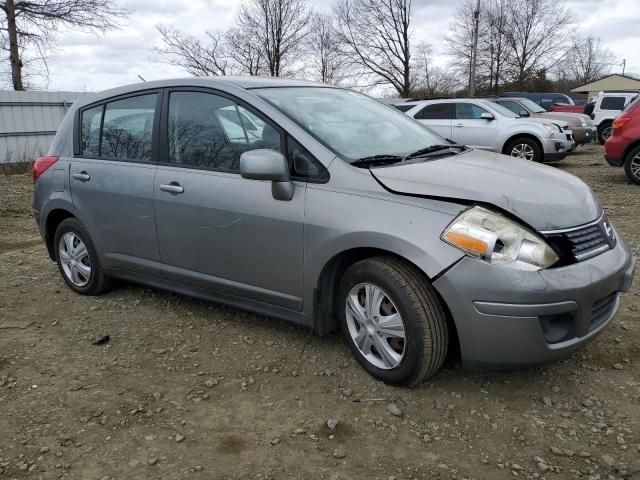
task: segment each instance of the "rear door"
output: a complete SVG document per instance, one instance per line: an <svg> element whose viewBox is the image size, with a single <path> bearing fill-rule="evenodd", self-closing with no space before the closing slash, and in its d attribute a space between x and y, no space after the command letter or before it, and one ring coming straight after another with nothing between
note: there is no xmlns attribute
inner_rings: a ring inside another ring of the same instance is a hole
<svg viewBox="0 0 640 480"><path fill-rule="evenodd" d="M304 199L306 183L297 181L293 198L287 202L273 199L271 182L243 179L239 173L239 158L243 152L260 148L284 151L284 135L263 116L225 94L204 90L177 89L168 93L163 110L162 131L167 133L162 138L163 159L155 177L155 202L158 238L164 276L169 279L223 294L250 299L297 310L302 309Z"/></svg>
<svg viewBox="0 0 640 480"><path fill-rule="evenodd" d="M154 126L159 120L160 95L158 91L148 91L115 98L83 109L79 113L77 136L74 159L70 167L70 181L73 203L96 244L105 266L129 270L148 275L161 275L153 203L153 187L157 150L154 133Z"/></svg>
<svg viewBox="0 0 640 480"><path fill-rule="evenodd" d="M465 102L455 102L455 119L453 123L452 138L455 142L461 144L476 148L495 151L497 147L497 139L498 119L494 118L491 120L481 118L482 114L490 112L476 104Z"/></svg>
<svg viewBox="0 0 640 480"><path fill-rule="evenodd" d="M447 102L448 103L435 103L427 105L417 112L413 117L446 139L451 139L451 133L453 114L452 104Z"/></svg>

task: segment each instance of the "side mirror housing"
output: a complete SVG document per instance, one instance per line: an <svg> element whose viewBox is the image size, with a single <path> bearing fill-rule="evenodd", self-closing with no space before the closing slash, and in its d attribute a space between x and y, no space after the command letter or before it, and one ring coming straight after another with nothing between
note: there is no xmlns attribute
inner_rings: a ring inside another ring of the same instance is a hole
<svg viewBox="0 0 640 480"><path fill-rule="evenodd" d="M240 158L240 174L244 179L271 181L273 198L279 200L292 200L295 188L290 178L290 172L288 162L282 153L273 150L263 149L258 149L244 152Z"/></svg>
<svg viewBox="0 0 640 480"><path fill-rule="evenodd" d="M530 115L530 114L526 109L525 111L524 109L519 112L519 116L524 117L529 117Z"/></svg>
<svg viewBox="0 0 640 480"><path fill-rule="evenodd" d="M490 121L495 119L495 118L491 113L485 112L483 113L482 113L480 118L485 120L489 120Z"/></svg>

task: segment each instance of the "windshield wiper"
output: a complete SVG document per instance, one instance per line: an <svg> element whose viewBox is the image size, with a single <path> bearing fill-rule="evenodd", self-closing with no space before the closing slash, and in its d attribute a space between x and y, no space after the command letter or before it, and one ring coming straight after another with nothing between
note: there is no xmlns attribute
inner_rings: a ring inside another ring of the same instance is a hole
<svg viewBox="0 0 640 480"><path fill-rule="evenodd" d="M364 157L354 160L351 162L351 165L358 166L366 165L368 166L372 165L387 164L391 164L396 163L402 161L405 157L400 156L396 155L387 155L384 154L380 155L376 155Z"/></svg>
<svg viewBox="0 0 640 480"><path fill-rule="evenodd" d="M418 150L407 155L402 160L406 160L419 157L426 156L433 153L442 151L450 149L455 149L464 150L468 148L463 145L455 144L446 144L441 145L434 145Z"/></svg>

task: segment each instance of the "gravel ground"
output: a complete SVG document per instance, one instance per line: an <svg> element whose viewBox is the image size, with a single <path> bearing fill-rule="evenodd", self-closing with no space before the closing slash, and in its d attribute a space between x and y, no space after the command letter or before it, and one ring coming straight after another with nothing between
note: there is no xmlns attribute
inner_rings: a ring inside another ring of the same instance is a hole
<svg viewBox="0 0 640 480"><path fill-rule="evenodd" d="M310 479L459 479L564 478L618 479L640 468L640 284L622 298L620 311L614 323L593 343L567 360L537 369L495 373L465 372L453 357L436 377L415 390L392 388L375 381L359 368L337 334L323 338L285 323L167 293L124 284L102 297L79 297L66 288L53 263L49 261L30 215L31 180L27 175L0 177L0 478L147 479ZM622 170L606 167L600 147L587 147L556 165L585 179L599 196L611 219L637 254L640 250L640 189L627 181ZM108 334L108 342L94 346L93 341Z"/></svg>

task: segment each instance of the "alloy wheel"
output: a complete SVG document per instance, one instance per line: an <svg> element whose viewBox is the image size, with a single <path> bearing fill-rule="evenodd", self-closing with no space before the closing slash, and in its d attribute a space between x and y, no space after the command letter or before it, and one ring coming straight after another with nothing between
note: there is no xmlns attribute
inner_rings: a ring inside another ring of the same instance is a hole
<svg viewBox="0 0 640 480"><path fill-rule="evenodd" d="M390 297L380 288L372 284L362 282L351 289L346 300L346 317L347 325L351 339L365 359L377 368L388 370L397 367L401 362L405 353L405 327L401 316Z"/></svg>
<svg viewBox="0 0 640 480"><path fill-rule="evenodd" d="M601 137L604 142L606 142L607 139L609 139L612 133L612 127L610 126L605 128L602 131Z"/></svg>
<svg viewBox="0 0 640 480"><path fill-rule="evenodd" d="M67 279L75 285L79 287L84 287L89 283L91 276L91 266L89 254L86 246L78 236L72 232L65 232L60 240L58 249L61 266Z"/></svg>
<svg viewBox="0 0 640 480"><path fill-rule="evenodd" d="M511 156L528 160L533 160L534 156L534 150L532 146L524 143L514 145L511 152Z"/></svg>
<svg viewBox="0 0 640 480"><path fill-rule="evenodd" d="M631 160L630 168L631 172L631 173L636 179L640 180L640 153L637 153Z"/></svg>

